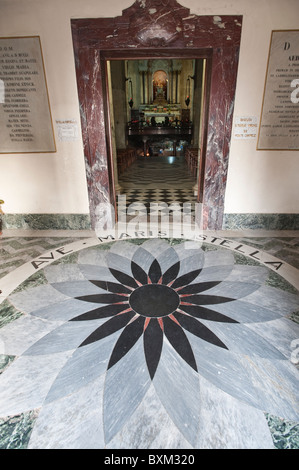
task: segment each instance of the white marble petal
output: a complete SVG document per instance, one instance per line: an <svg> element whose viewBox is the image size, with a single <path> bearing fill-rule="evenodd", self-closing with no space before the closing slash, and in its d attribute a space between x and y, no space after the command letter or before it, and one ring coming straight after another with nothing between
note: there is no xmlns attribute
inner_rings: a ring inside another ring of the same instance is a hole
<svg viewBox="0 0 299 470"><path fill-rule="evenodd" d="M108 444L112 438L117 434L126 423L136 409L140 404L148 389L151 383L145 360L143 349L143 341L141 337L137 342L124 357L124 358L107 371L105 380L104 401L103 407L105 440Z"/></svg>
<svg viewBox="0 0 299 470"><path fill-rule="evenodd" d="M42 337L41 339L37 341L27 350L23 354L27 356L33 356L47 354L55 354L63 351L72 350L76 348L99 326L107 320L105 319L99 319L101 320L67 322L58 327Z"/></svg>
<svg viewBox="0 0 299 470"><path fill-rule="evenodd" d="M119 332L109 336L100 341L86 345L77 349L72 355L61 370L54 382L44 402L49 403L53 401L75 392L95 380L102 375L106 373L108 362L119 333Z"/></svg>
<svg viewBox="0 0 299 470"><path fill-rule="evenodd" d="M80 389L75 393L69 395L43 406L33 430L28 447L30 449L104 449L104 439L102 409L103 375L95 381Z"/></svg>
<svg viewBox="0 0 299 470"><path fill-rule="evenodd" d="M164 341L161 358L153 382L155 389L160 400L171 419L180 432L191 445L194 446L198 432L200 407L199 378L197 373L186 363L170 345L165 339Z"/></svg>
<svg viewBox="0 0 299 470"><path fill-rule="evenodd" d="M153 385L151 385L139 406L116 436L107 444L106 449L118 449L122 448L129 449L192 449L191 445L186 439L171 419L168 413L162 404Z"/></svg>
<svg viewBox="0 0 299 470"><path fill-rule="evenodd" d="M196 448L213 450L222 449L274 449L272 437L263 412L236 399L215 386L202 377L200 379L200 400L201 404L199 434L196 444Z"/></svg>
<svg viewBox="0 0 299 470"><path fill-rule="evenodd" d="M0 416L16 415L42 406L49 390L55 378L72 353L72 351L67 351L62 353L37 356L22 356L18 358L4 371L0 377Z"/></svg>

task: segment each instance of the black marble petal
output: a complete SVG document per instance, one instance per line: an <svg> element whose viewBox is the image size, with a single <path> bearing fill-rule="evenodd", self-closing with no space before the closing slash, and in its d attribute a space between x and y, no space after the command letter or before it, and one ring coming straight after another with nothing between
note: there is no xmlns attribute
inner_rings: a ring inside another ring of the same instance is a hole
<svg viewBox="0 0 299 470"><path fill-rule="evenodd" d="M179 272L180 267L180 263L179 261L173 265L163 274L162 283L166 285L173 281L177 276Z"/></svg>
<svg viewBox="0 0 299 470"><path fill-rule="evenodd" d="M174 282L171 287L175 289L180 287L185 286L191 283L198 275L201 271L201 269L197 269L197 270L192 271L185 274L177 278Z"/></svg>
<svg viewBox="0 0 299 470"><path fill-rule="evenodd" d="M111 355L108 366L108 370L127 354L141 336L142 335L145 321L144 317L139 316L139 317L135 319L132 323L128 324L121 334L116 343Z"/></svg>
<svg viewBox="0 0 299 470"><path fill-rule="evenodd" d="M71 319L70 321L85 321L99 319L109 317L116 315L121 312L128 309L128 304L110 304L112 305L107 305L87 312L79 315Z"/></svg>
<svg viewBox="0 0 299 470"><path fill-rule="evenodd" d="M192 295L184 297L183 297L182 301L184 302L188 302L192 304L199 305L206 305L224 303L234 301L235 299L230 298L221 296L209 295L198 295L194 294L196 295Z"/></svg>
<svg viewBox="0 0 299 470"><path fill-rule="evenodd" d="M133 260L131 263L131 267L132 273L135 279L142 284L147 284L148 280L146 272L136 263Z"/></svg>
<svg viewBox="0 0 299 470"><path fill-rule="evenodd" d="M125 293L130 294L131 292L131 290L121 284L116 283L112 282L102 281L94 280L90 280L90 282L98 287L108 291L112 293L118 293L116 294Z"/></svg>
<svg viewBox="0 0 299 470"><path fill-rule="evenodd" d="M115 303L122 302L126 301L127 298L121 295L119 295L111 293L106 293L108 294L95 294L77 297L75 298L78 300L95 303L100 303L104 304L109 303Z"/></svg>
<svg viewBox="0 0 299 470"><path fill-rule="evenodd" d="M117 281L118 281L125 286L131 287L134 288L138 287L138 285L134 279L135 278L133 278L127 274L115 269L111 268L109 268L110 271Z"/></svg>
<svg viewBox="0 0 299 470"><path fill-rule="evenodd" d="M179 322L182 327L190 332L196 336L208 342L224 349L228 349L224 343L210 330L204 325L194 318L187 315L182 314L176 311L173 315Z"/></svg>
<svg viewBox="0 0 299 470"><path fill-rule="evenodd" d="M181 327L174 321L168 317L163 318L164 328L164 332L167 338L173 347L182 358L197 372L197 366L193 352L193 351L186 335Z"/></svg>
<svg viewBox="0 0 299 470"><path fill-rule="evenodd" d="M161 268L157 260L155 259L152 263L150 267L148 275L152 283L158 283L162 275Z"/></svg>
<svg viewBox="0 0 299 470"><path fill-rule="evenodd" d="M128 324L131 319L135 316L135 312L128 312L125 314L121 314L113 317L98 328L81 343L79 347L87 345L100 340L114 333Z"/></svg>
<svg viewBox="0 0 299 470"><path fill-rule="evenodd" d="M146 361L149 372L151 379L153 379L159 362L162 350L163 342L163 333L157 319L151 319L147 327L144 332L144 349Z"/></svg>
<svg viewBox="0 0 299 470"><path fill-rule="evenodd" d="M218 322L231 323L239 323L239 322L225 315L210 309L201 306L191 305L184 305L180 304L180 309L196 318L204 319Z"/></svg>
<svg viewBox="0 0 299 470"><path fill-rule="evenodd" d="M214 281L212 282L208 282L196 283L188 285L179 290L179 294L181 295L190 294L194 294L202 292L212 288L219 284L222 281Z"/></svg>

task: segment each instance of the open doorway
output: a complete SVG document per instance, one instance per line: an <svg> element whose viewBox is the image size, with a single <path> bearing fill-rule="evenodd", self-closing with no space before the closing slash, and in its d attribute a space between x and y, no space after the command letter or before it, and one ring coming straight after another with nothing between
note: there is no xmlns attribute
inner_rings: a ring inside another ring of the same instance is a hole
<svg viewBox="0 0 299 470"><path fill-rule="evenodd" d="M168 0L164 2L157 0L136 1L119 16L112 18L84 18L71 20L81 121L87 184L90 208L91 226L96 227L99 210L104 203L108 206L115 205L116 195L114 184L115 167L112 149L113 143L110 130L109 101L107 75L107 61L117 60L177 59L206 59L205 87L203 111L201 154L199 174L199 198L203 206L203 229L218 230L222 229L232 127L242 25L242 15L195 15L175 0ZM155 98L159 91L157 82L155 92Z"/></svg>
<svg viewBox="0 0 299 470"><path fill-rule="evenodd" d="M126 196L126 206L137 202L149 209L151 203L181 204L198 202L199 198L198 188L200 179L199 171L205 167L200 165L203 122L203 105L204 101L206 60L202 58L196 59L158 57L133 60L107 60L107 73L112 154L114 162L114 185L116 197L121 194Z"/></svg>

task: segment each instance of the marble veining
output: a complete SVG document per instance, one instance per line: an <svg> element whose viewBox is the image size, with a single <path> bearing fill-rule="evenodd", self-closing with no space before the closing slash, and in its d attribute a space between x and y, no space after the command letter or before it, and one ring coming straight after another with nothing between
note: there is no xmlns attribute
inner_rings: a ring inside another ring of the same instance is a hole
<svg viewBox="0 0 299 470"><path fill-rule="evenodd" d="M0 357L0 448L63 449L95 448L100 449L243 449L298 448L299 407L297 394L299 373L292 345L299 337L299 325L290 319L298 307L298 292L266 265L221 246L205 242L153 238L111 242L104 245L94 240L85 248L78 249L50 262L13 291L1 304Z"/></svg>

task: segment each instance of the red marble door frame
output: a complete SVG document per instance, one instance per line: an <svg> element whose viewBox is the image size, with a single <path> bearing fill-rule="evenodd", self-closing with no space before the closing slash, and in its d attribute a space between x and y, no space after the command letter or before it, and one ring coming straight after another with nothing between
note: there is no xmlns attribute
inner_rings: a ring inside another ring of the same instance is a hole
<svg viewBox="0 0 299 470"><path fill-rule="evenodd" d="M81 19L71 20L84 150L92 227L95 227L98 215L98 208L101 203L115 203L107 85L106 61L111 60L166 57L171 58L207 58L207 66L204 123L201 153L203 157L199 185L200 200L203 204L204 216L204 229L221 230L223 216L235 93L242 22L242 16L197 16L174 0L136 0L134 4L122 12L122 16L111 18Z"/></svg>

